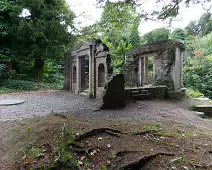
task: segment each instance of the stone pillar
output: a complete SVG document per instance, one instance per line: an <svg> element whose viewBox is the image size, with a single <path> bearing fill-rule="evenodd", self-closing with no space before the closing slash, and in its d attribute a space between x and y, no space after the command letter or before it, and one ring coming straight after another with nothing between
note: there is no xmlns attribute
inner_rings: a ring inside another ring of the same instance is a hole
<svg viewBox="0 0 212 170"><path fill-rule="evenodd" d="M70 79L69 81L70 85L70 91L74 90L73 89L73 71L72 60L72 56L70 56L70 61L69 59L70 65L70 77L69 75Z"/></svg>
<svg viewBox="0 0 212 170"><path fill-rule="evenodd" d="M89 61L89 96L90 98L93 97L92 82L92 45L90 46Z"/></svg>
<svg viewBox="0 0 212 170"><path fill-rule="evenodd" d="M139 57L139 83L142 87L143 82L144 72L144 58L140 56Z"/></svg>
<svg viewBox="0 0 212 170"><path fill-rule="evenodd" d="M80 60L80 59L78 55L76 55L77 65L76 67L77 69L76 73L77 77L76 75L77 79L77 86L76 93L78 94L80 90L81 86L80 83L81 85L80 77L81 79L81 70L80 65L81 67Z"/></svg>
<svg viewBox="0 0 212 170"><path fill-rule="evenodd" d="M177 47L175 53L175 57L174 72L174 78L173 76L174 81L174 85L175 89L179 89L181 86L181 58L180 49L178 48Z"/></svg>
<svg viewBox="0 0 212 170"><path fill-rule="evenodd" d="M156 83L155 82L155 69L156 71L155 66L155 56L153 56L153 80L152 84Z"/></svg>
<svg viewBox="0 0 212 170"><path fill-rule="evenodd" d="M185 87L184 86L183 81L183 75L184 77L183 72L183 64L184 56L182 50L180 54L182 55L180 55L181 63L181 76L180 74L181 78L180 76L181 80L181 82L180 85L181 83L181 88Z"/></svg>
<svg viewBox="0 0 212 170"><path fill-rule="evenodd" d="M143 82L144 84L148 84L148 57L144 57L144 77Z"/></svg>

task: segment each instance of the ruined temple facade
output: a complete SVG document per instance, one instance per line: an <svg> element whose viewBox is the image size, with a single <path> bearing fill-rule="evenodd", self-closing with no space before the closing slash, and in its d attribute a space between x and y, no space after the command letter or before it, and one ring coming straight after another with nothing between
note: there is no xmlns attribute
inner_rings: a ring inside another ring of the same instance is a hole
<svg viewBox="0 0 212 170"><path fill-rule="evenodd" d="M74 47L73 51L67 54L65 58L65 89L76 93L77 94L84 91L88 92L89 96L92 97L97 97L101 96L104 86L105 83L108 78L108 67L110 64L110 60L109 49L99 40L91 40L87 42L83 42Z"/></svg>
<svg viewBox="0 0 212 170"><path fill-rule="evenodd" d="M149 57L153 57L153 80L152 85L157 86L166 86L168 94L173 92L180 91L184 91L183 87L183 57L184 45L182 40L165 40L167 41L162 41L138 47L130 50L128 53L126 60L126 65L125 74L132 75L136 76L138 83L140 86L148 84L148 63Z"/></svg>

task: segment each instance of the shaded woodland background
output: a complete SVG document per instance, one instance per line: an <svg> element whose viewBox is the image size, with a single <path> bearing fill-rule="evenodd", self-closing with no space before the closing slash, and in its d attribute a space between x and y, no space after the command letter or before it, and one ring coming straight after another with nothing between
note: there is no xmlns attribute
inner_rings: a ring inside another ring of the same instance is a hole
<svg viewBox="0 0 212 170"><path fill-rule="evenodd" d="M166 6L159 11L149 14L138 13L136 10L137 4L133 1L123 1L102 3L105 1L100 0L98 4L104 9L101 18L99 22L80 30L75 27L74 17L76 18L75 14L71 11L65 0L1 0L0 5L0 92L11 92L23 90L35 90L45 88L63 89L63 82L64 78L63 74L64 58L65 53L70 50L77 42L84 41L94 38L100 39L110 48L112 59L113 72L123 72L125 64L126 53L132 48L142 45L168 39L182 39L185 43L184 68L184 82L190 95L194 97L205 96L212 98L212 18L209 10L196 21L190 21L186 28L182 29L178 28L170 31L170 27L156 29L142 36L139 35L138 27L141 21L146 19L150 16L156 16L156 18L150 18L155 20L159 20L176 16L179 9L179 4L172 4L172 6Z"/></svg>

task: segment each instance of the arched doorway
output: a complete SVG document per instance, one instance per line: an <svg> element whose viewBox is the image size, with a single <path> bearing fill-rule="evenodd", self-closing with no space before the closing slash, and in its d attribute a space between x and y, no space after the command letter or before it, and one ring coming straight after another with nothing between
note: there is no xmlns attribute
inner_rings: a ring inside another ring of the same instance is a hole
<svg viewBox="0 0 212 170"><path fill-rule="evenodd" d="M102 64L99 64L98 69L98 87L103 87L105 83L105 69L104 64L100 63Z"/></svg>
<svg viewBox="0 0 212 170"><path fill-rule="evenodd" d="M73 69L73 83L76 83L76 66L74 66Z"/></svg>

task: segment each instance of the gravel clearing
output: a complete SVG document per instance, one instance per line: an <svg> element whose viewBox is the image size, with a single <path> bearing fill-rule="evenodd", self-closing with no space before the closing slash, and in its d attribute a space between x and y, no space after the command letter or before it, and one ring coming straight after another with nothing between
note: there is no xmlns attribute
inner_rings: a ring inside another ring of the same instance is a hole
<svg viewBox="0 0 212 170"><path fill-rule="evenodd" d="M100 102L95 99L89 99L84 96L75 95L68 92L62 91L47 91L43 92L33 92L17 93L0 95L0 100L3 99L13 98L14 99L23 99L27 101L23 104L10 106L0 106L0 121L13 120L20 119L29 118L37 116L42 116L54 113L63 113L65 114L70 113L81 116L93 116L97 117L99 116L107 118L130 119L138 120L148 122L155 122L159 124L162 123L179 125L180 126L185 126L189 128L195 128L209 130L211 131L212 127L212 120L200 118L197 113L188 110L185 106L186 106L185 101L181 102L161 100L163 101L156 100L152 101L143 101L129 102L125 108L114 110L106 110L100 111L98 109Z"/></svg>
<svg viewBox="0 0 212 170"><path fill-rule="evenodd" d="M17 93L0 95L0 100L3 99L24 99L25 103L19 105L7 106L0 106L0 121L5 120L11 120L28 118L38 116L43 116L48 114L57 113L67 113L65 112L74 113L75 111L84 110L91 110L97 106L95 100L91 100L85 97L77 95L72 94L68 92L62 91L45 91L43 92L31 92Z"/></svg>

